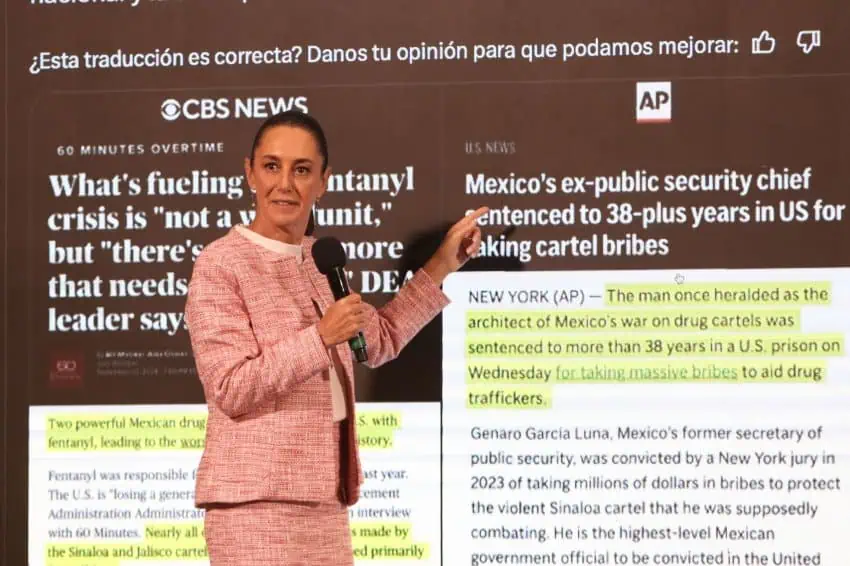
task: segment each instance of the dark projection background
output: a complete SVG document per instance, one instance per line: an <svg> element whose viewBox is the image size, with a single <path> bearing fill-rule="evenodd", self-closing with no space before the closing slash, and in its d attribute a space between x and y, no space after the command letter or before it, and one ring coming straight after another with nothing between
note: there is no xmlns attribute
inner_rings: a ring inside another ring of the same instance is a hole
<svg viewBox="0 0 850 566"><path fill-rule="evenodd" d="M352 286L377 305L389 299L404 273L419 267L438 244L443 230L467 210L486 204L497 213L487 219L484 253L467 270L557 270L847 266L847 223L841 218L780 218L797 201L841 205L847 201L850 5L844 0L776 1L552 1L517 4L488 0L443 0L414 4L380 0L370 3L155 0L57 5L35 0L6 6L4 216L5 245L4 416L6 564L26 564L27 407L45 404L203 403L181 316L194 255L251 209L241 167L256 128L267 113L293 106L315 115L327 130L335 179L322 204L316 235L332 234L353 245ZM441 338L439 317L390 366L358 376L358 401L440 401ZM717 190L664 190L667 175L719 175ZM758 176L774 169L780 190L741 189L739 174ZM654 176L663 184L658 192L615 191L624 176L638 187ZM667 100L669 121L639 121L639 113ZM528 182L512 194L500 190L520 178L543 180L537 194ZM669 81L669 90L648 85L649 98L639 97L640 82ZM125 330L115 326L118 313L132 315ZM702 222L694 227L691 207L701 207ZM175 180L183 179L199 194L187 194ZM95 328L73 327L79 316Z"/></svg>

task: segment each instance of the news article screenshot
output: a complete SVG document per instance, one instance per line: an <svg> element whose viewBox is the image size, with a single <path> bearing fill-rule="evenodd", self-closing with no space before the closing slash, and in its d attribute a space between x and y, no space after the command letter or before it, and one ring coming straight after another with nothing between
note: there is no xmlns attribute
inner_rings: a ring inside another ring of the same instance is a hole
<svg viewBox="0 0 850 566"><path fill-rule="evenodd" d="M850 301L850 274L841 245L848 218L840 151L848 114L829 122L811 102L810 92L829 83L847 93L846 77L788 81L778 90L770 80L663 82L635 86L633 115L617 107L623 96L606 83L506 86L489 94L487 106L471 104L461 92L447 96L447 108L467 115L464 127L448 128L448 146L462 144L471 123L510 143L468 142L466 154L447 157L448 176L465 192L460 203L469 210L485 199L492 209L481 221L489 229L481 254L505 262L504 273L459 272L443 286L452 302L443 315L443 545L460 564L826 565L843 561L842 525L848 503L848 420L845 408L850 398L846 310ZM490 109L520 104L546 110L491 124ZM486 152L506 151L498 162Z"/></svg>
<svg viewBox="0 0 850 566"><path fill-rule="evenodd" d="M65 114L84 122L106 115L117 124L124 108L138 108L138 125L124 150L93 138L90 145L64 135L60 144L46 136L37 153L55 153L31 173L43 175L48 189L32 196L32 216L41 218L32 238L45 253L34 266L35 289L31 307L48 324L34 328L33 342L49 361L49 375L31 412L30 474L32 553L40 552L48 561L79 557L125 560L191 560L205 558L202 512L192 508L196 467L204 444L205 406L168 403L169 386L194 391L197 379L182 312L192 263L205 244L234 225L250 223L254 211L242 175L241 156L251 149L249 129L221 123L199 142L164 143L173 137L172 103L161 94L45 97L36 127L45 131ZM357 415L366 482L360 502L350 512L355 551L361 560L439 559L440 419L439 374L415 376L408 385L407 397L384 395L377 385L360 390ZM426 228L437 219L436 209L418 200L417 190L435 185L435 159L390 136L361 152L335 151L335 168L317 213L318 235L332 233L344 240L351 288L373 302L392 295L405 280L398 268L403 259L405 234L398 225ZM221 92L200 100L199 108L226 108L253 114L275 111L262 105L268 101L314 113L330 123L345 121L352 129L404 127L419 131L418 144L430 136L436 145L436 128L412 112L398 119L405 106L427 107L436 101L428 93L349 91L344 97L361 110L355 123L334 107L340 93L304 90L276 96L235 97ZM83 404L45 404L70 393L90 400ZM437 385L423 392L415 383L428 380ZM162 391L158 398L144 392L155 384ZM381 126L394 105L392 125ZM127 405L127 399L150 399Z"/></svg>
<svg viewBox="0 0 850 566"><path fill-rule="evenodd" d="M207 411L183 316L192 265L207 244L254 217L243 165L261 120L286 109L315 115L327 131L332 172L316 213L316 233L342 240L351 290L378 307L387 303L435 250L453 221L485 204L481 253L443 284L451 303L385 367L356 369L358 438L365 478L361 499L349 512L356 564L590 564L834 566L848 550L839 535L847 504L848 376L846 308L850 302L850 265L841 244L847 236L848 41L839 28L849 9L837 0L798 5L698 1L689 5L547 2L518 19L516 8L475 0L411 6L385 1L360 6L320 1L283 8L274 1L222 2L200 16L189 1L33 2L9 7L10 136L9 233L18 236L10 277L24 298L11 304L10 367L27 420L27 445L17 451L27 470L20 483L20 562L40 566L208 563L202 510L194 508L195 477L205 441Z"/></svg>

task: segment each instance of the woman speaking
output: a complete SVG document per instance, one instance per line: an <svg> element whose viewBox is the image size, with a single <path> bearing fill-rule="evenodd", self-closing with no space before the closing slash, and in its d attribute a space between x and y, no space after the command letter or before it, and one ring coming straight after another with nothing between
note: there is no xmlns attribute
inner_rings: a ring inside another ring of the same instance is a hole
<svg viewBox="0 0 850 566"><path fill-rule="evenodd" d="M454 223L436 252L382 309L362 302L356 292L336 301L326 278L319 272L311 252L315 239L305 234L313 206L326 190L330 173L327 142L318 121L302 112L284 112L269 119L260 126L244 166L257 213L250 226L238 225L205 248L195 262L186 304L186 317L197 369L208 407L206 443L197 474L195 504L205 510L205 534L211 566L353 565L353 554L347 507L356 503L363 478L356 440L352 353L347 341L362 331L368 350L367 366L375 367L395 358L406 344L449 303L439 284L478 252L481 236L475 220L488 210L484 207Z"/></svg>

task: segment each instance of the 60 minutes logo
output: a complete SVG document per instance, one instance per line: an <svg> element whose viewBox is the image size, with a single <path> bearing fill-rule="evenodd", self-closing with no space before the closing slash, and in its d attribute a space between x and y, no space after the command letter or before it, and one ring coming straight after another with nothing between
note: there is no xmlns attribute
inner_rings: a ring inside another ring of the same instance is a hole
<svg viewBox="0 0 850 566"><path fill-rule="evenodd" d="M84 372L83 363L84 354L80 351L57 351L51 353L49 360L48 379L50 387L78 387L82 385Z"/></svg>
<svg viewBox="0 0 850 566"><path fill-rule="evenodd" d="M192 98L181 101L173 98L166 99L161 104L160 110L162 118L167 121L175 121L179 119L196 120L215 120L249 118L266 118L281 112L296 109L304 113L309 113L306 96L291 96L289 97L260 97L238 98Z"/></svg>

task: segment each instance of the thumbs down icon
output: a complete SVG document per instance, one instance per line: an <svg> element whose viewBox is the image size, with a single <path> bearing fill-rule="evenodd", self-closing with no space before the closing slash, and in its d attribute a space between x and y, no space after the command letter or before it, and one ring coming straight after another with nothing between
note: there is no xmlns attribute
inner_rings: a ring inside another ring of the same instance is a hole
<svg viewBox="0 0 850 566"><path fill-rule="evenodd" d="M798 32L797 41L797 46L800 47L804 54L808 55L816 47L821 47L821 30L807 30Z"/></svg>

